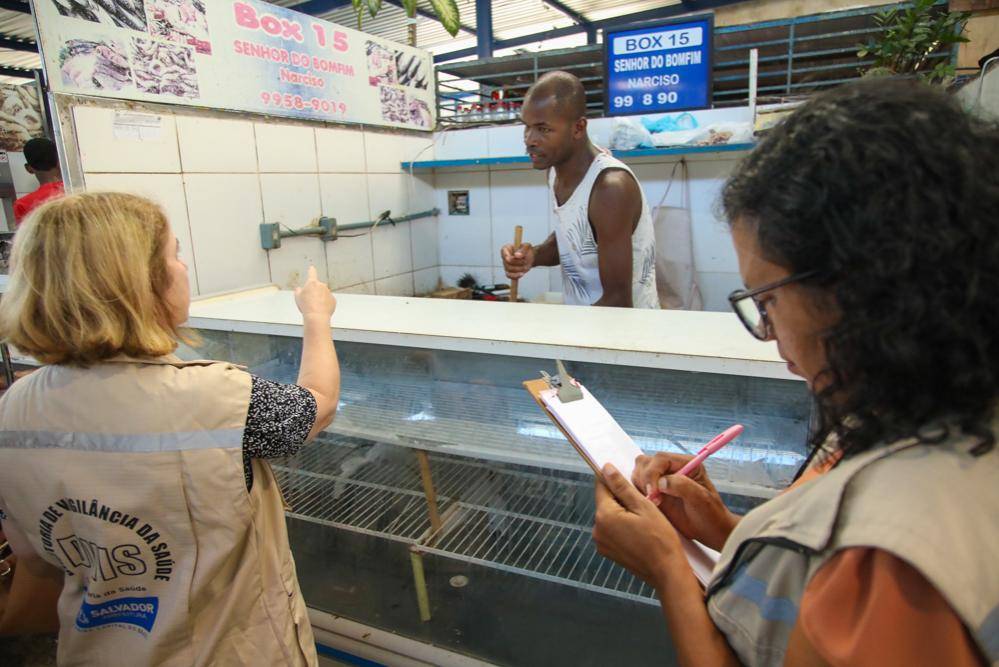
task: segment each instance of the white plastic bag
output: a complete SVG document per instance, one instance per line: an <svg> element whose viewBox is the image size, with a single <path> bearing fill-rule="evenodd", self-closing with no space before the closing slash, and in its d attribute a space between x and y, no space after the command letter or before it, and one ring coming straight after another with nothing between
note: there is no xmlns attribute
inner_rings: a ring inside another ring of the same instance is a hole
<svg viewBox="0 0 999 667"><path fill-rule="evenodd" d="M654 146L651 133L637 120L630 118L615 118L614 127L610 142L610 148L614 150L633 150L639 148L650 148Z"/></svg>
<svg viewBox="0 0 999 667"><path fill-rule="evenodd" d="M703 310L703 301L699 287L694 263L692 226L687 165L682 159L675 165L665 192L659 204L652 211L656 248L656 276L657 288L661 309ZM681 189L681 206L665 206L667 197L677 179L677 172L680 172L679 185Z"/></svg>

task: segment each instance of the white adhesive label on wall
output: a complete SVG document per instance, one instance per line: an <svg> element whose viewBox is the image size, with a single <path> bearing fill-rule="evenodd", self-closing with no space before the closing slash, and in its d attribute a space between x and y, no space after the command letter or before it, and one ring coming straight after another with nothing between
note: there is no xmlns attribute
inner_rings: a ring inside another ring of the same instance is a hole
<svg viewBox="0 0 999 667"><path fill-rule="evenodd" d="M161 141L163 120L160 115L125 112L116 112L113 124L113 133L115 138L121 140L150 141Z"/></svg>

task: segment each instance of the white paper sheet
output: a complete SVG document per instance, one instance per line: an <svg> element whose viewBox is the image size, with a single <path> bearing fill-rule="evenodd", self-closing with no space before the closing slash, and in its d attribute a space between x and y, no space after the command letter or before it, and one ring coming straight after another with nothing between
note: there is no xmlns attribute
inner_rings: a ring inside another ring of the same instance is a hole
<svg viewBox="0 0 999 667"><path fill-rule="evenodd" d="M598 471L608 463L612 464L630 481L634 470L636 458L643 452L600 403L580 384L583 395L581 400L563 403L559 399L555 389L542 391L540 395L546 407L579 446L583 454ZM720 553L681 535L680 539L687 559L700 582L706 587Z"/></svg>

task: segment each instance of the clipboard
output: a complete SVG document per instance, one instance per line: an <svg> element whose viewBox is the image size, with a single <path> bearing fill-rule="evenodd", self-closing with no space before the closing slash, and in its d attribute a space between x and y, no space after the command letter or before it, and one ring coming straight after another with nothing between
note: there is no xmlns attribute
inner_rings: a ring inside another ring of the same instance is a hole
<svg viewBox="0 0 999 667"><path fill-rule="evenodd" d="M580 443L563 425L546 404L541 392L549 392L554 391L546 379L540 379L526 381L522 383L540 407L599 479L603 480L603 475L599 463L593 459L587 451ZM585 400L597 401L589 393L585 392ZM630 479L631 469L621 471ZM642 452L637 448L635 448L636 455Z"/></svg>
<svg viewBox="0 0 999 667"><path fill-rule="evenodd" d="M548 417L587 464L602 483L605 481L602 472L586 451L560 422L558 418L547 406L542 393L553 391L548 379L540 378L539 379L523 381L523 385ZM718 552L684 536L679 534L682 547L693 572L703 586L707 587L720 556ZM596 400L580 385L587 399ZM626 476L630 481L632 472L628 471Z"/></svg>

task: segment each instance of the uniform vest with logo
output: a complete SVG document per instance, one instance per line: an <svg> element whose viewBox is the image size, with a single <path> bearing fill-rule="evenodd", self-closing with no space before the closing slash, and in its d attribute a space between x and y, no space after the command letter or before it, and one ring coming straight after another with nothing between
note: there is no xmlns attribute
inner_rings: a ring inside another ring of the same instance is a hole
<svg viewBox="0 0 999 667"><path fill-rule="evenodd" d="M252 491L246 491L242 460L242 441L250 395L251 376L232 365L218 362L185 362L166 357L154 360L116 359L87 369L51 365L15 383L0 402L0 503L6 508L10 525L40 556L65 572L59 611L61 622L58 653L59 665L166 665L316 665L314 641L288 542L282 496L269 465L254 459Z"/></svg>
<svg viewBox="0 0 999 667"><path fill-rule="evenodd" d="M882 549L909 563L939 591L960 618L989 664L999 665L999 447L975 456L976 439L955 436L940 444L922 444L911 438L845 459L828 472L764 504L745 516L727 541L708 588L708 612L744 665L782 665L804 590L817 570L840 550L858 547Z"/></svg>

